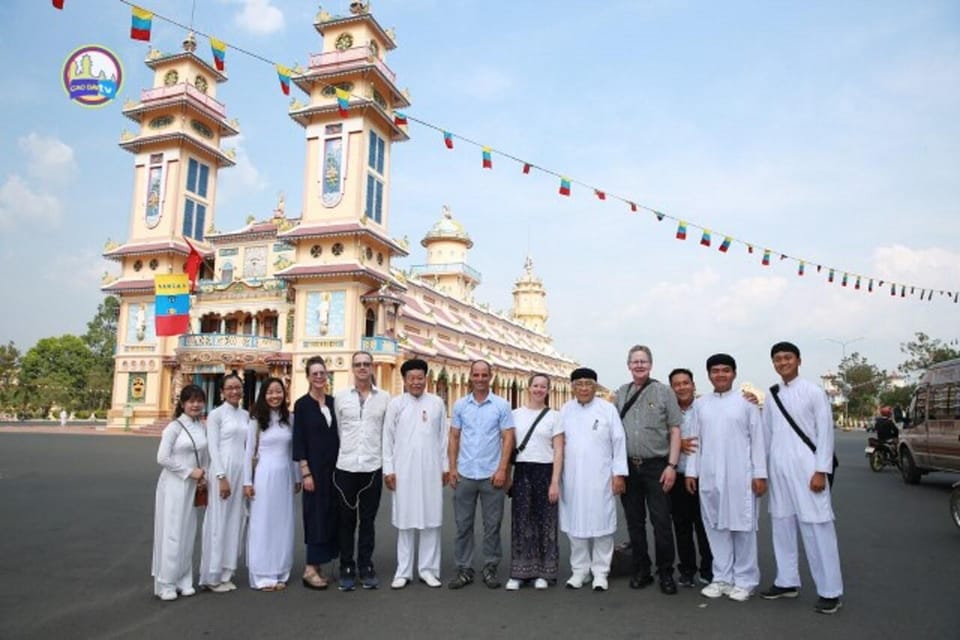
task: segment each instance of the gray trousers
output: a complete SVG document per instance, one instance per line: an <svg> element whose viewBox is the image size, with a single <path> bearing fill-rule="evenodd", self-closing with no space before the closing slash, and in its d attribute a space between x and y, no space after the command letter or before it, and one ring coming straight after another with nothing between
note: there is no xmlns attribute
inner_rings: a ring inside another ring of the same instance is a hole
<svg viewBox="0 0 960 640"><path fill-rule="evenodd" d="M503 490L494 488L490 478L480 479L472 479L460 477L454 492L454 507L457 530L454 553L457 569L472 569L474 549L474 526L477 502L479 498L483 522L483 547L484 565L498 566L502 556L502 550L500 532L504 506L505 494Z"/></svg>

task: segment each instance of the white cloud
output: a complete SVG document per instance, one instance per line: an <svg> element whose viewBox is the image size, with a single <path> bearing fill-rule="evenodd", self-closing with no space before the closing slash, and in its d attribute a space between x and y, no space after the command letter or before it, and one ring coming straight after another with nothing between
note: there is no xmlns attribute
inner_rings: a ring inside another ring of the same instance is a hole
<svg viewBox="0 0 960 640"><path fill-rule="evenodd" d="M282 11L271 3L271 0L242 0L243 7L240 12L235 18L235 22L242 28L257 35L266 35L274 33L284 28L285 20Z"/></svg>
<svg viewBox="0 0 960 640"><path fill-rule="evenodd" d="M243 144L243 135L235 137L236 165L223 171L219 176L217 200L219 204L231 204L245 196L262 193L269 184L259 169L253 163ZM218 223L218 228L225 229L222 223Z"/></svg>
<svg viewBox="0 0 960 640"><path fill-rule="evenodd" d="M940 248L920 249L913 249L900 245L894 245L889 247L880 247L874 250L873 259L877 275L899 283L927 288L955 290L956 285L960 278L960 253Z"/></svg>
<svg viewBox="0 0 960 640"><path fill-rule="evenodd" d="M55 226L59 225L63 207L59 199L52 195L34 192L18 174L10 174L0 187L0 229L7 230L14 228L19 224L39 223L43 225Z"/></svg>
<svg viewBox="0 0 960 640"><path fill-rule="evenodd" d="M18 147L28 157L28 169L29 173L47 182L62 183L73 175L77 168L72 147L55 137L43 136L32 131L28 135L18 138Z"/></svg>

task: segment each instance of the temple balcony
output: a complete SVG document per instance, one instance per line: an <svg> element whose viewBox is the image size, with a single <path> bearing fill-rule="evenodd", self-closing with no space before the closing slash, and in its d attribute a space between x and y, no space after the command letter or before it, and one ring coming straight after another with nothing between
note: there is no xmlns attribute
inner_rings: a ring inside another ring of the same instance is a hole
<svg viewBox="0 0 960 640"><path fill-rule="evenodd" d="M399 354L399 349L396 340L383 336L361 337L361 350L366 351L374 355L389 355L393 356Z"/></svg>
<svg viewBox="0 0 960 640"><path fill-rule="evenodd" d="M410 273L415 276L433 276L457 274L466 276L477 283L481 282L481 276L480 272L466 264L461 262L455 263L430 264L422 265L414 265L410 267Z"/></svg>
<svg viewBox="0 0 960 640"><path fill-rule="evenodd" d="M182 334L178 342L178 352L191 351L252 351L262 353L273 353L282 350L282 340L278 338L252 335L220 333Z"/></svg>
<svg viewBox="0 0 960 640"><path fill-rule="evenodd" d="M311 54L309 58L309 74L318 74L338 73L352 70L357 67L359 63L365 65L369 64L375 66L394 85L396 81L396 74L378 57L372 54L370 48L366 46L361 46L339 51Z"/></svg>
<svg viewBox="0 0 960 640"><path fill-rule="evenodd" d="M200 91L191 84L182 83L174 85L141 90L141 103L147 104L152 102L165 101L173 101L187 97L196 101L220 117L225 119L226 113L226 108L224 104Z"/></svg>

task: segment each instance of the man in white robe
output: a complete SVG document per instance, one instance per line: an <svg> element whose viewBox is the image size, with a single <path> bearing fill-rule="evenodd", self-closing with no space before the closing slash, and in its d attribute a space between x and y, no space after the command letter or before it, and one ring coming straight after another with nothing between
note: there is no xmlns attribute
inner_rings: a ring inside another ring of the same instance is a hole
<svg viewBox="0 0 960 640"><path fill-rule="evenodd" d="M403 589L413 578L413 551L415 532L420 530L418 571L421 581L433 588L442 586L439 579L441 546L440 529L442 522L443 488L448 481L449 463L447 455L448 433L445 404L438 396L425 392L428 366L424 360L414 359L405 362L401 368L406 393L391 400L386 411L383 435L383 472L385 486L394 493L392 507L392 523L398 530L397 554L398 566L391 588Z"/></svg>
<svg viewBox="0 0 960 640"><path fill-rule="evenodd" d="M815 448L815 453L796 432L774 398L773 389L765 402L763 421L769 449L770 494L769 507L772 524L773 543L777 566L777 576L772 586L761 594L766 599L794 598L799 595L800 579L798 565L797 531L799 527L811 574L819 597L814 611L826 614L835 613L841 606L843 588L830 487L826 476L833 471L834 447L833 418L828 398L822 388L799 377L800 351L790 342L779 342L770 349L773 365L783 382L776 386L776 394L786 411Z"/></svg>
<svg viewBox="0 0 960 640"><path fill-rule="evenodd" d="M615 406L603 399L596 397L597 373L587 368L579 368L572 373L571 378L575 398L564 404L560 412L560 420L565 432L564 460L559 507L559 526L570 538L572 575L566 583L567 588L580 589L589 574L593 575L592 588L597 591L607 591L617 520L615 496L623 494L628 471L624 428Z"/></svg>
<svg viewBox="0 0 960 640"><path fill-rule="evenodd" d="M718 598L725 595L736 601L747 601L759 584L760 578L757 555L758 499L766 490L766 456L761 420L758 409L733 388L736 372L736 361L728 354L716 354L707 359L707 372L715 391L698 399L693 408L693 437L698 438L699 449L687 458L685 483L690 494L699 491L702 518L713 557L713 581L701 590L701 594L709 598Z"/></svg>

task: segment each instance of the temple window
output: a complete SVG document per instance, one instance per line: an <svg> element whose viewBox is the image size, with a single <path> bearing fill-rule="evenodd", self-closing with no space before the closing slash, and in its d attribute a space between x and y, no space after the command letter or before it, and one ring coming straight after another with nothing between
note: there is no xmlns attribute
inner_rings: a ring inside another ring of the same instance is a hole
<svg viewBox="0 0 960 640"><path fill-rule="evenodd" d="M372 130L369 133L368 166L365 212L366 217L378 223L382 223L385 161L385 141Z"/></svg>
<svg viewBox="0 0 960 640"><path fill-rule="evenodd" d="M376 312L372 309L368 308L365 315L365 322L364 337L374 337L376 332Z"/></svg>
<svg viewBox="0 0 960 640"><path fill-rule="evenodd" d="M205 227L207 205L200 200L206 200L207 195L210 167L190 157L188 164L186 186L187 195L185 199L183 221L183 235L198 240L203 240Z"/></svg>

